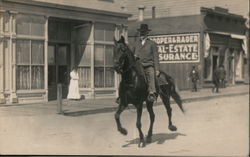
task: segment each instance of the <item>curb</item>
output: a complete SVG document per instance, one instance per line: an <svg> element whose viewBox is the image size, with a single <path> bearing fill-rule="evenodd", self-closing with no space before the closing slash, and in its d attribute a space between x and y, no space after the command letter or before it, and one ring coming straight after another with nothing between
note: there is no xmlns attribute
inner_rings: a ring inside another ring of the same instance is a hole
<svg viewBox="0 0 250 157"><path fill-rule="evenodd" d="M64 112L60 115L75 117L79 116L95 114L106 113L113 112L117 110L117 107L108 107L104 108L90 110L86 110L70 112ZM225 97L235 96L249 94L249 92L243 92L239 93L232 93L220 95L206 96L202 97L190 98L182 99L183 103L188 103L198 101L210 100L211 99ZM158 102L154 104L154 106L158 106L163 104L160 102ZM124 110L135 109L135 107L133 106L129 107ZM172 104L176 104L174 100L171 100L170 103Z"/></svg>

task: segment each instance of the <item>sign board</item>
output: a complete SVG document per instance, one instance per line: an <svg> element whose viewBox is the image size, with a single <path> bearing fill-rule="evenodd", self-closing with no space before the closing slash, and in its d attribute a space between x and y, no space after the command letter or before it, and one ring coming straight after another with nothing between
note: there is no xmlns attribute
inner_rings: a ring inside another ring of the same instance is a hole
<svg viewBox="0 0 250 157"><path fill-rule="evenodd" d="M149 38L155 42L156 42L158 48L159 58L159 62L162 63L188 63L199 62L200 60L200 34L198 33L192 33L188 34L185 34L167 35L149 36Z"/></svg>

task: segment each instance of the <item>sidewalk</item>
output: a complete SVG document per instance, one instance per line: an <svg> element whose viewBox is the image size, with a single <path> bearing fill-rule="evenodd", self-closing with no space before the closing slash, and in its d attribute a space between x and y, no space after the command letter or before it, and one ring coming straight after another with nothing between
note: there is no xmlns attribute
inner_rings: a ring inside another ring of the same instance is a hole
<svg viewBox="0 0 250 157"><path fill-rule="evenodd" d="M93 114L101 113L112 112L116 111L118 105L115 102L115 98L111 98L113 99L94 99L75 101L64 99L62 103L63 103L62 109L65 116L69 115L71 116L75 116ZM185 103L196 101L206 100L214 98L223 97L237 96L238 95L249 94L249 85L234 85L236 86L232 86L225 88L221 88L219 93L212 93L211 88L205 88L201 89L197 92L185 91L179 91L179 93L183 101L185 107ZM44 103L22 104L16 104L0 105L0 109L3 108L15 108L17 112L21 110L25 112L29 112L29 113L45 115L50 114L57 114L57 101L49 101L51 102ZM156 106L162 104L161 100L159 97L157 101L154 105ZM171 101L171 105L172 104L176 103L172 100ZM129 108L131 108L131 105L129 105Z"/></svg>

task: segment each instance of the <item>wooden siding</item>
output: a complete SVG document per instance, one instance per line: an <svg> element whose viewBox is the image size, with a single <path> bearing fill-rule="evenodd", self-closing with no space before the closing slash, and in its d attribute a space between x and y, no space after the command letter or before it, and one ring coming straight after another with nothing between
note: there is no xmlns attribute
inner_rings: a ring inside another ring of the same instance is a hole
<svg viewBox="0 0 250 157"><path fill-rule="evenodd" d="M130 0L125 0L126 4L127 4L125 9L131 14L134 15L129 19L138 19L138 7L142 5L145 6L144 15L145 19L148 18L152 18L152 7L154 6L155 8L156 18L163 17L176 16L193 15L200 14L200 7L204 7L213 8L216 6L229 9L229 12L232 13L241 15L245 17L247 17L249 13L249 1L247 0L152 0L138 0L134 1Z"/></svg>

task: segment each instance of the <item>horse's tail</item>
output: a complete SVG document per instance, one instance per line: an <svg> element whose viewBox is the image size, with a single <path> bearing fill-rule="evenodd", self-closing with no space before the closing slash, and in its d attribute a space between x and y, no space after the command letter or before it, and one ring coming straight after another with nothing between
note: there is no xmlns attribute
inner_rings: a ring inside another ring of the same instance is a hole
<svg viewBox="0 0 250 157"><path fill-rule="evenodd" d="M185 113L185 110L183 108L182 101L180 96L175 90L175 89L172 90L171 88L171 96L175 101L183 113Z"/></svg>
<svg viewBox="0 0 250 157"><path fill-rule="evenodd" d="M170 85L170 95L174 100L177 104L183 113L185 112L185 111L182 104L182 100L179 94L176 92L175 87L174 79L170 76L164 72L162 71L159 72L164 75L168 84Z"/></svg>

